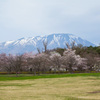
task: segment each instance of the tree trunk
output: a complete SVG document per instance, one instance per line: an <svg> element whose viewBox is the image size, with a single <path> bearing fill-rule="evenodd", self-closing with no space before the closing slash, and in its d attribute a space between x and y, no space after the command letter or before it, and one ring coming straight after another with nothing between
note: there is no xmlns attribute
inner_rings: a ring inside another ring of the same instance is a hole
<svg viewBox="0 0 100 100"><path fill-rule="evenodd" d="M70 64L69 68L68 68L70 73L73 73L73 70L71 65Z"/></svg>
<svg viewBox="0 0 100 100"><path fill-rule="evenodd" d="M18 77L18 72L16 72L16 77Z"/></svg>

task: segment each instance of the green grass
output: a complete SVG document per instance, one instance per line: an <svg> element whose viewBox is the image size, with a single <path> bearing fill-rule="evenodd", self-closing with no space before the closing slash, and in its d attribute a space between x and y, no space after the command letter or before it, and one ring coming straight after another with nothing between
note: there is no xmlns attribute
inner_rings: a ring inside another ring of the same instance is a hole
<svg viewBox="0 0 100 100"><path fill-rule="evenodd" d="M19 74L19 75L17 78L15 74L7 75L0 75L0 81L4 81L13 80L21 80L34 79L48 78L57 78L70 77L76 77L80 76L84 77L89 76L100 77L100 73L76 73L72 74L46 74L42 75L44 74L41 75L33 76L30 74Z"/></svg>

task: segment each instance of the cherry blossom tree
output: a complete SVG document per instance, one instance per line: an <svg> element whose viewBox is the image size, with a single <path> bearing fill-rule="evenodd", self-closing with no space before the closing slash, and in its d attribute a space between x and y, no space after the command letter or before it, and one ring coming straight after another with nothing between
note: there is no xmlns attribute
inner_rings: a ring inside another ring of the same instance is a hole
<svg viewBox="0 0 100 100"><path fill-rule="evenodd" d="M3 54L0 54L0 67L1 71L3 71L10 72L11 70L8 65L8 59L5 53L1 53Z"/></svg>
<svg viewBox="0 0 100 100"><path fill-rule="evenodd" d="M12 66L13 66L13 70L16 74L17 77L18 75L22 70L24 60L23 55L15 55L17 56L12 56L11 60L9 61Z"/></svg>
<svg viewBox="0 0 100 100"><path fill-rule="evenodd" d="M51 52L50 59L51 59L51 63L55 71L56 71L56 70L60 72L60 70L62 63L62 58L60 54L56 52Z"/></svg>
<svg viewBox="0 0 100 100"><path fill-rule="evenodd" d="M76 66L76 69L79 65L80 66L82 67L84 63L85 65L85 58L81 58L80 56L75 54L75 50L70 49L66 49L68 50L64 51L63 58L63 63L66 67L66 71L67 70L71 73L73 73L73 68L74 70Z"/></svg>
<svg viewBox="0 0 100 100"><path fill-rule="evenodd" d="M49 70L50 61L49 56L48 54L42 53L40 54L35 55L31 55L29 56L28 54L27 61L28 65L29 65L32 70L32 71L34 74L35 76L37 71L39 75L40 74L40 72L44 73L48 70Z"/></svg>

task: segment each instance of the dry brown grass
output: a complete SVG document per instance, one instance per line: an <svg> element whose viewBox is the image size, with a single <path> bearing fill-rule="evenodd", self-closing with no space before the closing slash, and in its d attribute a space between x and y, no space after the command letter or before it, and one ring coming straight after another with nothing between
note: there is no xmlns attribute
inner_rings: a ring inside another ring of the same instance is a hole
<svg viewBox="0 0 100 100"><path fill-rule="evenodd" d="M86 100L100 100L100 78L92 77L68 77L64 78L54 78L42 79L30 80L26 80L6 81L0 81L0 100Z"/></svg>

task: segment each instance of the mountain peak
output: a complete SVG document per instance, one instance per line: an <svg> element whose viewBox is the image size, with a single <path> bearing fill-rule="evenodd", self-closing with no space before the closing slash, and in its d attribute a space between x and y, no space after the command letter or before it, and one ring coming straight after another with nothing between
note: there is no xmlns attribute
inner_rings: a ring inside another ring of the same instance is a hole
<svg viewBox="0 0 100 100"><path fill-rule="evenodd" d="M75 35L67 33L54 33L52 34L43 36L39 36L26 38L21 38L15 41L9 41L2 43L0 43L0 53L5 53L10 54L8 53L15 54L29 52L37 52L37 48L40 48L42 50L43 46L43 42L45 39L48 43L48 49L60 48L64 48L66 47L65 44L67 41L70 45L71 43L71 42L75 41L76 45L81 44L84 46L95 46L94 44L90 42L79 37L76 37Z"/></svg>

